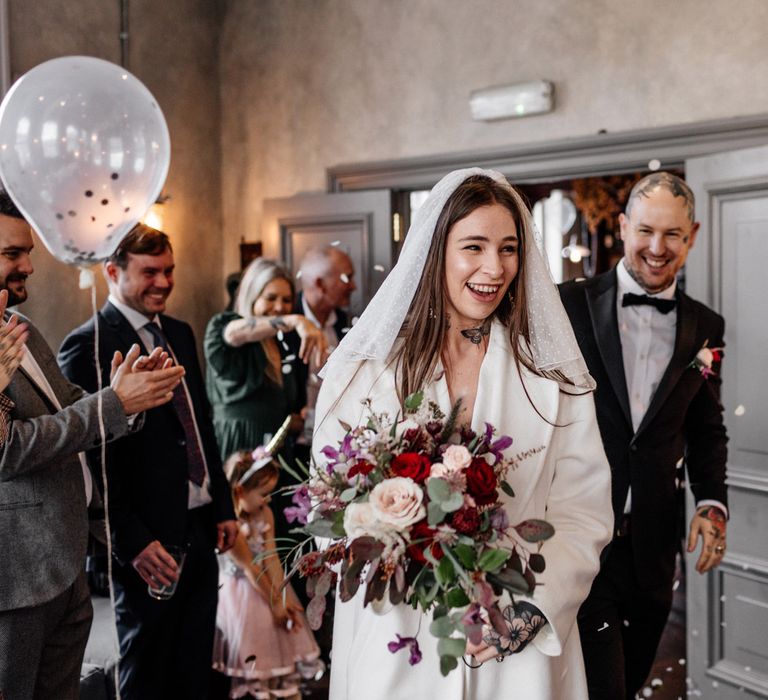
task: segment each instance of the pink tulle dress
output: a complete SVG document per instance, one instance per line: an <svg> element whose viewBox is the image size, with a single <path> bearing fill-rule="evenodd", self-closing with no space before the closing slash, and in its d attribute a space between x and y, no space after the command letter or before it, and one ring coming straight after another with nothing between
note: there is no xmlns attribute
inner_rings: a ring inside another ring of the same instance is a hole
<svg viewBox="0 0 768 700"><path fill-rule="evenodd" d="M253 698L266 700L297 697L300 676L311 678L322 666L319 656L319 649L306 621L302 616L301 628L292 630L275 626L269 602L262 592L254 587L239 567L224 555L220 558L219 595L213 657L213 668L233 679L229 698ZM269 532L269 524L251 519L244 529L249 547L254 555L264 551L265 539Z"/></svg>

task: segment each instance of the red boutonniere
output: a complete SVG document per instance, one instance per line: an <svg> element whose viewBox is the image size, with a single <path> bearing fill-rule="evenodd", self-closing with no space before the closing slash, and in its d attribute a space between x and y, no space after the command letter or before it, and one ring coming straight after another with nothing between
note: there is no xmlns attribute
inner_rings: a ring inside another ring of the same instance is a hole
<svg viewBox="0 0 768 700"><path fill-rule="evenodd" d="M708 340L698 352L688 367L697 369L705 379L717 375L713 368L713 364L721 361L723 354L723 348L711 348L707 347Z"/></svg>

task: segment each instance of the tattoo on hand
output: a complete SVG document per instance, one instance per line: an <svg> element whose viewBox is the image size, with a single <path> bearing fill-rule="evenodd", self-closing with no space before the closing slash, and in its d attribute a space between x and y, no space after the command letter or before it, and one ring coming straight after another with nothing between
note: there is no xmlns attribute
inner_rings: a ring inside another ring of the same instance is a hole
<svg viewBox="0 0 768 700"><path fill-rule="evenodd" d="M288 331L288 326L282 316L277 316L270 318L269 323L275 330L280 331Z"/></svg>
<svg viewBox="0 0 768 700"><path fill-rule="evenodd" d="M715 506L705 506L697 511L696 515L707 520L712 529L709 533L717 539L723 539L726 520L725 516L721 509Z"/></svg>
<svg viewBox="0 0 768 700"><path fill-rule="evenodd" d="M483 641L490 646L494 646L500 655L504 656L520 652L535 637L538 632L546 623L546 619L536 607L526 602L518 602L515 606L509 605L501 612L507 625L507 632L504 636L492 627L484 637Z"/></svg>

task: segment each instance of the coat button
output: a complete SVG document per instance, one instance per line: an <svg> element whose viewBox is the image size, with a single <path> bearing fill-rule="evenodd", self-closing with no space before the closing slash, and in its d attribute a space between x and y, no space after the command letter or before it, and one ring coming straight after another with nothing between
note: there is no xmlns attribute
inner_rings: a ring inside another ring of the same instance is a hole
<svg viewBox="0 0 768 700"><path fill-rule="evenodd" d="M177 440L177 444L181 447L185 447L186 445L186 440L183 438L181 438Z"/></svg>
<svg viewBox="0 0 768 700"><path fill-rule="evenodd" d="M638 450L638 446L636 444L632 444L630 447L630 449L632 452L636 452Z"/></svg>

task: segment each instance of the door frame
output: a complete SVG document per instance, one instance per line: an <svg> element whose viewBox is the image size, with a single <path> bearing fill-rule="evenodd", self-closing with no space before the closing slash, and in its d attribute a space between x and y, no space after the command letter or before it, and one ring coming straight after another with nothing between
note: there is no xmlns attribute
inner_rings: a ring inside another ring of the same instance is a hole
<svg viewBox="0 0 768 700"><path fill-rule="evenodd" d="M609 175L647 169L650 159L659 159L662 169L684 167L686 160L696 156L742 149L768 143L768 113L647 129L608 133L530 144L522 144L499 148L396 160L336 165L326 170L328 193L372 189L408 190L429 189L448 172L457 169L476 166L498 170L514 183L534 183L581 177Z"/></svg>

